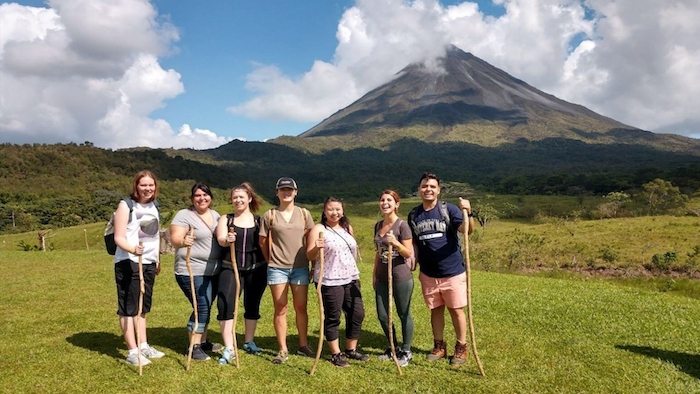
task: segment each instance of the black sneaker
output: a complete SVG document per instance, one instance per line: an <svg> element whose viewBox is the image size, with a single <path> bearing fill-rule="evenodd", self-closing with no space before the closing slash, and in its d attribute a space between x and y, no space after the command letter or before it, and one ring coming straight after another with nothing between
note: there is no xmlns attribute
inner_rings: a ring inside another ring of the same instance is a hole
<svg viewBox="0 0 700 394"><path fill-rule="evenodd" d="M210 359L210 356L208 355L202 350L201 345L198 344L193 346L192 355L192 359L198 361L206 361ZM189 352L189 347L185 352L185 356L187 356Z"/></svg>
<svg viewBox="0 0 700 394"><path fill-rule="evenodd" d="M306 346L300 347L297 351L297 355L303 356L311 358L315 358L317 353L313 350L307 345Z"/></svg>
<svg viewBox="0 0 700 394"><path fill-rule="evenodd" d="M334 366L339 367L349 367L350 365L345 356L342 352L338 353L331 356L331 362Z"/></svg>
<svg viewBox="0 0 700 394"><path fill-rule="evenodd" d="M392 359L392 357L391 348L387 348L384 353L378 356L378 360L383 361L391 361Z"/></svg>
<svg viewBox="0 0 700 394"><path fill-rule="evenodd" d="M397 359L399 364L399 366L403 367L407 366L412 359L413 359L411 350L407 351L400 350L397 355Z"/></svg>
<svg viewBox="0 0 700 394"><path fill-rule="evenodd" d="M200 344L201 349L206 352L217 352L217 353L222 351L222 348L219 346L214 344L208 340L205 342Z"/></svg>
<svg viewBox="0 0 700 394"><path fill-rule="evenodd" d="M371 358L367 355L361 353L355 349L352 350L346 350L345 355L348 359L359 361L367 361Z"/></svg>

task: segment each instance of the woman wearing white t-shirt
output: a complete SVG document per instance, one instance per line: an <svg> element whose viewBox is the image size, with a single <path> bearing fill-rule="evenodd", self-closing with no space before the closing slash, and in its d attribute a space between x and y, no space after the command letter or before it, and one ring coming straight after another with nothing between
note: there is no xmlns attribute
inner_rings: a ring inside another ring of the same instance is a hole
<svg viewBox="0 0 700 394"><path fill-rule="evenodd" d="M130 200L121 200L114 216L114 235L117 248L114 259L118 301L118 314L123 335L129 351L125 362L135 365L139 364L137 345L141 347L141 365L147 365L151 363L149 359L161 358L165 354L148 345L146 331L146 316L151 308L153 287L156 275L160 272L159 259L159 211L155 201L158 194L158 185L155 176L149 171L141 171L134 176ZM143 274L145 287L142 312L138 317L138 305L140 290L140 282L138 265L139 257L142 256ZM139 325L141 344L136 344L135 319L139 319Z"/></svg>

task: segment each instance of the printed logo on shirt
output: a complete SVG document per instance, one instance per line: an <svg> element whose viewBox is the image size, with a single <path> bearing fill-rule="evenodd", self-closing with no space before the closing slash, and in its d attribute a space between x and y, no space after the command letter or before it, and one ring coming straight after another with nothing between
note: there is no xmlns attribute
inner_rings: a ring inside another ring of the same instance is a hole
<svg viewBox="0 0 700 394"><path fill-rule="evenodd" d="M417 231L418 233L431 232L433 231L446 232L447 228L446 223L439 219L427 219L420 222L416 224Z"/></svg>
<svg viewBox="0 0 700 394"><path fill-rule="evenodd" d="M443 237L444 234L442 233L431 233L433 234L429 234L418 236L419 240L423 241L425 240L439 238Z"/></svg>

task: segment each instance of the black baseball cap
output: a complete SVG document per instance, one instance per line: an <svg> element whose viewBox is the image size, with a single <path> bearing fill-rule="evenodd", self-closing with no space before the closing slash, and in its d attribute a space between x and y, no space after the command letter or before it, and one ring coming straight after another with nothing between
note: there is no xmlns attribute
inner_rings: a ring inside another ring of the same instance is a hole
<svg viewBox="0 0 700 394"><path fill-rule="evenodd" d="M296 183L292 178L288 177L281 177L283 178L279 178L276 184L276 189L289 188L291 188L297 190L298 188Z"/></svg>

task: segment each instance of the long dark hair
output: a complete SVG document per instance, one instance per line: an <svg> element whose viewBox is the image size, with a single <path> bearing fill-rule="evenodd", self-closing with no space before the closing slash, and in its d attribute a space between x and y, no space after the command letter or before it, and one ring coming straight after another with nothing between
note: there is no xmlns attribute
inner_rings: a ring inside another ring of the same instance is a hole
<svg viewBox="0 0 700 394"><path fill-rule="evenodd" d="M343 216L340 218L339 223L341 227L351 234L349 221L344 211L344 204L342 199L335 197L330 196L324 201L322 214L321 215L321 223L324 227L328 227L327 224L327 218L325 214L325 209L327 205L332 202L336 202L340 203L343 210Z"/></svg>

